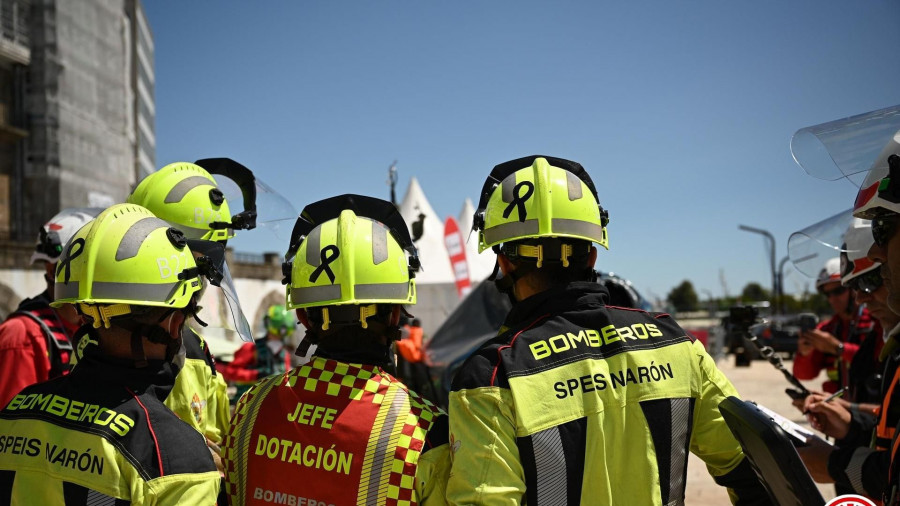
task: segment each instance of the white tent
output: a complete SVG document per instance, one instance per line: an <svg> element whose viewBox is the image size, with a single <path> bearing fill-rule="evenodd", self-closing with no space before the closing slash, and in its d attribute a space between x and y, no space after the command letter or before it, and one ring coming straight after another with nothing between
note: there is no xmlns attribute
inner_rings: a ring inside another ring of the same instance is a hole
<svg viewBox="0 0 900 506"><path fill-rule="evenodd" d="M478 252L478 235L474 232L470 232L472 228L474 211L474 207L470 199L466 198L459 215L458 222L461 233L466 244L466 254L469 268L470 278L473 284L483 281L492 273L494 267L496 256L490 249L486 250L480 254Z"/></svg>
<svg viewBox="0 0 900 506"><path fill-rule="evenodd" d="M422 236L415 242L423 269L416 275L417 297L417 304L409 309L413 314L420 318L426 337L430 336L459 303L455 282L455 278L444 241L444 223L432 208L417 180L414 176L410 181L405 195L399 207L401 214L409 226L412 234L413 225L424 214Z"/></svg>
<svg viewBox="0 0 900 506"><path fill-rule="evenodd" d="M404 197L399 207L400 213L409 226L412 234L413 224L419 221L420 215L424 215L423 228L423 234L415 243L419 253L422 269L416 278L417 284L440 283L455 283L455 278L444 242L444 222L433 210L416 178L412 177Z"/></svg>

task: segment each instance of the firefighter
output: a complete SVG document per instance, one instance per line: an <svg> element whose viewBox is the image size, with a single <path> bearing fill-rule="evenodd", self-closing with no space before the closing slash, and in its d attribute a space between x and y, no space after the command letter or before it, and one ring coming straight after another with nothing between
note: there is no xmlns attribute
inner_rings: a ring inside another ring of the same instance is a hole
<svg viewBox="0 0 900 506"><path fill-rule="evenodd" d="M80 361L69 375L25 388L0 413L0 432L5 441L0 457L0 496L13 504L214 504L221 479L203 436L176 416L162 403L175 381L173 362L179 348L182 325L197 311L197 295L203 284L200 276L212 276L217 269L208 261L198 263L182 234L141 206L125 204L110 207L73 236L66 246L55 272L55 306L74 303L86 322L76 333ZM177 258L178 266L162 273L156 260Z"/></svg>
<svg viewBox="0 0 900 506"><path fill-rule="evenodd" d="M242 165L227 158L199 160L195 163L179 162L170 164L144 178L129 197L127 202L143 206L184 233L188 239L223 243L235 236L235 230L254 228L256 215L254 177L252 172ZM214 360L205 339L193 328L185 326L183 330L183 363L178 374L175 386L165 402L173 411L207 437L214 450L221 445L231 415L225 380L217 373ZM212 174L219 174L229 177L240 185L244 195L244 210L232 216L230 204ZM246 322L233 322L242 340L253 341L248 328L242 329ZM233 287L225 290L228 307L239 305Z"/></svg>
<svg viewBox="0 0 900 506"><path fill-rule="evenodd" d="M848 387L848 369L861 345L871 336L877 341L882 332L881 326L871 315L866 307L858 302L852 290L842 284L841 260L837 257L828 260L820 271L816 281L816 288L827 300L834 313L831 318L818 324L815 329L802 331L798 339L797 352L793 365L793 373L798 379L807 380L816 378L822 369L826 370L828 379L822 385L823 392L833 393L842 388Z"/></svg>
<svg viewBox="0 0 900 506"><path fill-rule="evenodd" d="M404 304L416 303L415 274L420 264L406 224L392 203L358 195L341 195L306 206L295 224L284 267L287 307L295 310L307 333L297 352L301 356L312 343L318 346L311 361L285 374L272 376L256 384L239 400L225 445L226 479L231 506L284 501L291 504L442 504L449 465L446 415L386 371L393 367L392 342L400 337L399 323Z"/></svg>
<svg viewBox="0 0 900 506"><path fill-rule="evenodd" d="M608 291L594 280L595 243L608 248L608 213L600 206L593 181L579 163L546 156L531 156L496 165L484 185L474 219L481 251L491 248L497 253L498 287L510 297L514 305L497 337L475 352L457 373L451 389L449 410L452 468L446 492L449 504L677 504L683 502L688 450L703 459L717 483L729 489L731 500L738 504L768 503L768 496L718 410L719 402L737 393L699 342L686 333L669 315L607 306Z"/></svg>
<svg viewBox="0 0 900 506"><path fill-rule="evenodd" d="M43 262L46 288L40 295L23 300L17 308L0 326L0 406L4 406L25 386L69 373L72 350L72 336L80 325L80 319L74 307L67 304L52 309L54 279L53 274L63 247L76 231L103 210L98 208L70 208L60 212L43 225L39 231L37 243L31 257L31 263Z"/></svg>
<svg viewBox="0 0 900 506"><path fill-rule="evenodd" d="M895 313L900 314L900 276L896 275L900 270L900 230L897 225L900 220L900 131L896 131L891 137L868 171L855 200L853 213L854 217L871 220L873 244L868 253L868 259L881 264L882 281L887 288L887 306ZM895 425L891 440L884 450L877 449L884 444L876 440L876 448L858 448L852 452L836 452L827 444L814 440L801 454L813 477L819 482L827 482L835 479L849 481L856 490L876 491L883 490L882 499L886 506L900 506L900 433ZM835 416L835 411L821 403L810 408L819 415ZM888 410L893 399L893 387L887 393ZM879 434L883 436L891 433L884 427L879 427ZM897 416L889 411L881 416ZM896 327L888 335L897 335ZM827 462L827 468L820 464Z"/></svg>

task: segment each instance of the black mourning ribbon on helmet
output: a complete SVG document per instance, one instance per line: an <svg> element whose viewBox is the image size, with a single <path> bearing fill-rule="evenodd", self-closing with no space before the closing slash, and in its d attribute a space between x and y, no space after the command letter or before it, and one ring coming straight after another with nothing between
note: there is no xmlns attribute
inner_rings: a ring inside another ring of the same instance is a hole
<svg viewBox="0 0 900 506"><path fill-rule="evenodd" d="M329 245L320 250L320 257L321 263L312 273L309 278L309 282L314 284L323 271L329 278L331 284L334 284L335 276L329 265L336 260L340 256L340 252L337 246L333 245Z"/></svg>
<svg viewBox="0 0 900 506"><path fill-rule="evenodd" d="M83 251L85 244L84 238L78 238L71 242L65 253L65 257L60 261L56 271L56 276L58 277L61 271L65 268L64 283L67 285L70 279L71 271L70 267L71 261L80 256ZM78 246L77 250L74 246Z"/></svg>
<svg viewBox="0 0 900 506"><path fill-rule="evenodd" d="M519 223L526 220L527 213L525 205L526 201L534 194L534 184L528 181L522 181L515 186L513 191L514 197L513 199L506 208L503 213L503 218L508 218L514 207L517 209ZM524 195L520 195L522 187L526 189Z"/></svg>

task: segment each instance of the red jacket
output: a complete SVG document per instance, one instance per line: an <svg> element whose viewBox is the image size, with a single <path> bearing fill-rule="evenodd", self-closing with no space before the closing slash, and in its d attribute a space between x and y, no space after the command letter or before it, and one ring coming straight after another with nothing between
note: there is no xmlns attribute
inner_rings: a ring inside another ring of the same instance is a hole
<svg viewBox="0 0 900 506"><path fill-rule="evenodd" d="M846 385L847 377L846 369L852 360L863 340L870 336L876 339L881 339L882 330L880 324L870 316L868 309L863 309L858 318L853 321L845 323L839 316L834 315L828 320L817 325L817 329L832 334L844 343L844 348L841 357L824 353L816 349L806 356L797 353L794 358L793 367L793 373L798 379L807 380L816 378L824 368L827 372L829 379L821 385L824 392L832 393Z"/></svg>
<svg viewBox="0 0 900 506"><path fill-rule="evenodd" d="M39 324L28 317L19 315L12 315L7 320L0 324L0 406L5 406L20 390L29 385L50 379L51 362L48 355L47 340ZM57 321L62 322L65 329L71 334L77 330L77 326L64 321L60 317Z"/></svg>

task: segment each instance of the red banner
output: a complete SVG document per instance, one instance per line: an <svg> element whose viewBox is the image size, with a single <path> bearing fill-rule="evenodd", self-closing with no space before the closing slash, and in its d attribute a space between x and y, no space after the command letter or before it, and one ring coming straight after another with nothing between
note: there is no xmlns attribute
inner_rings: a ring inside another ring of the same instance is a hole
<svg viewBox="0 0 900 506"><path fill-rule="evenodd" d="M453 217L448 217L445 223L444 238L445 244L455 276L457 290L460 298L463 298L471 289L470 277L463 238L456 221Z"/></svg>

